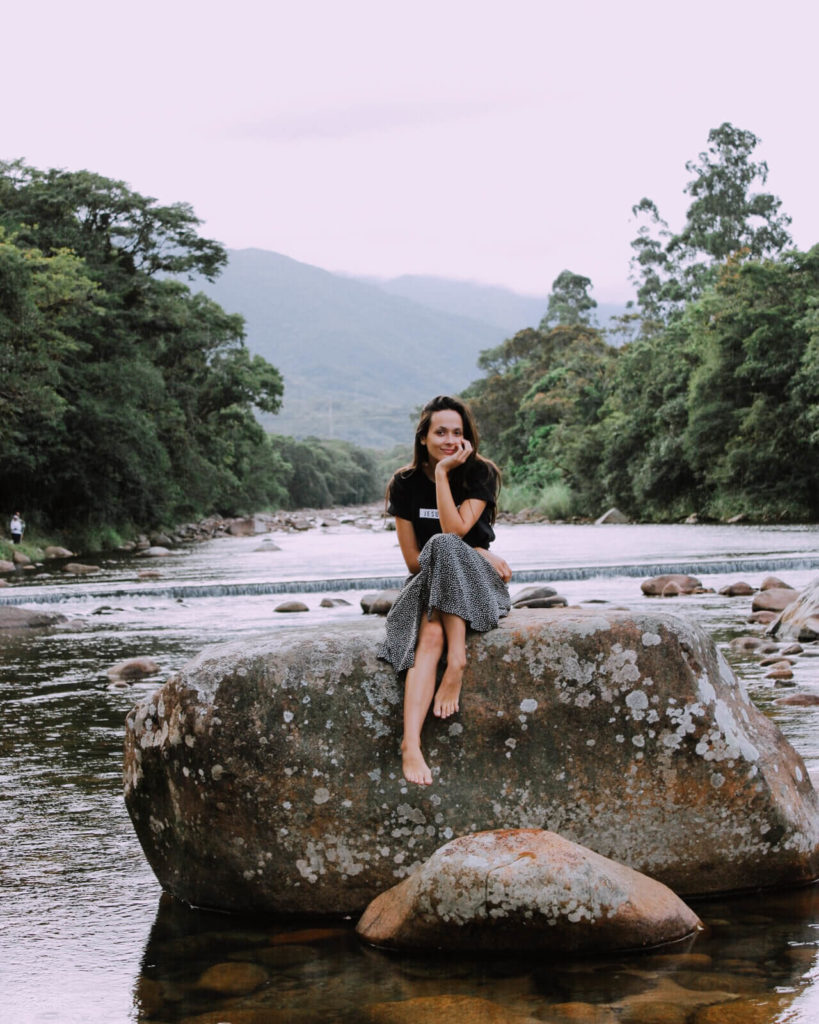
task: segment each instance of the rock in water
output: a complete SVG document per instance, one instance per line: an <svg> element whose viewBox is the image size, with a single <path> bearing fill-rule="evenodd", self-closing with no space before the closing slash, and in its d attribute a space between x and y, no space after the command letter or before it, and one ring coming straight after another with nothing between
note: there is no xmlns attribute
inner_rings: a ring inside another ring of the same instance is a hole
<svg viewBox="0 0 819 1024"><path fill-rule="evenodd" d="M367 942L393 949L441 948L446 949L520 950L537 949L561 953L640 948L672 942L689 936L701 925L695 913L665 885L546 830L526 829L486 832L460 837L445 845L408 878L376 898L365 910L356 930Z"/></svg>
<svg viewBox="0 0 819 1024"><path fill-rule="evenodd" d="M461 834L505 828L544 828L656 878L683 896L806 882L819 874L819 804L803 762L772 722L757 711L704 631L665 612L634 614L620 610L513 610L494 632L470 635L460 715L443 721L430 715L424 729L425 750L436 775L432 787L409 786L400 776L401 688L390 667L374 657L384 621L368 617L311 630L293 629L205 650L127 717L124 771L126 802L144 850L163 887L188 903L225 909L352 914L417 868L442 844Z"/></svg>
<svg viewBox="0 0 819 1024"><path fill-rule="evenodd" d="M777 620L771 626L769 632L782 637L793 637L799 640L809 642L819 639L819 578L812 581L798 596L796 600L787 605Z"/></svg>

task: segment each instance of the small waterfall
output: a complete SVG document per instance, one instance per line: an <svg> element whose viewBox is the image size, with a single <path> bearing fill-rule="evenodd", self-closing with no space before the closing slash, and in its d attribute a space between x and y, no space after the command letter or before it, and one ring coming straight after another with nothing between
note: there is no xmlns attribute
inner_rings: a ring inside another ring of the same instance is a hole
<svg viewBox="0 0 819 1024"><path fill-rule="evenodd" d="M260 582L202 583L160 585L152 584L105 588L101 585L66 584L57 589L33 588L14 588L7 592L0 591L0 605L59 603L80 598L99 600L146 597L176 599L378 590L400 588L407 576L394 576ZM512 584L544 582L559 586L560 582L613 577L647 577L675 573L700 576L712 574L751 573L770 573L775 571L819 569L819 556L775 556L659 563L646 563L602 566L550 567L515 571Z"/></svg>

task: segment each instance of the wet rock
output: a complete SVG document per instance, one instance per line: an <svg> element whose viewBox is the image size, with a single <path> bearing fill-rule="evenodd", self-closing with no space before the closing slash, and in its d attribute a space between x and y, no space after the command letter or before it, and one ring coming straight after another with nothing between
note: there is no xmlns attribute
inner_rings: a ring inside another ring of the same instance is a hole
<svg viewBox="0 0 819 1024"><path fill-rule="evenodd" d="M621 1013L616 1019L618 1024L688 1024L691 1007L687 1005L665 1001L648 1000L624 1006Z"/></svg>
<svg viewBox="0 0 819 1024"><path fill-rule="evenodd" d="M140 570L137 575L139 579L159 579L162 575L160 571L156 570Z"/></svg>
<svg viewBox="0 0 819 1024"><path fill-rule="evenodd" d="M739 596L749 596L755 592L755 588L744 581L738 581L723 587L718 591L720 595L732 597Z"/></svg>
<svg viewBox="0 0 819 1024"><path fill-rule="evenodd" d="M612 524L620 525L629 523L631 519L615 507L612 507L595 520L595 525Z"/></svg>
<svg viewBox="0 0 819 1024"><path fill-rule="evenodd" d="M40 628L45 628L69 621L60 613L35 610L10 605L0 606L0 631L13 631Z"/></svg>
<svg viewBox="0 0 819 1024"><path fill-rule="evenodd" d="M174 542L168 535L161 532L154 532L149 537L150 543L152 546L168 548L173 546Z"/></svg>
<svg viewBox="0 0 819 1024"><path fill-rule="evenodd" d="M153 545L139 551L139 557L145 557L156 558L169 556L173 554L167 547L157 546Z"/></svg>
<svg viewBox="0 0 819 1024"><path fill-rule="evenodd" d="M350 606L350 602L341 598L330 598L324 597L320 603L320 607L327 608L346 606Z"/></svg>
<svg viewBox="0 0 819 1024"><path fill-rule="evenodd" d="M512 602L512 607L516 607L519 605L526 605L527 602L538 599L546 599L557 596L557 592L553 588L546 586L530 586L523 589L515 598Z"/></svg>
<svg viewBox="0 0 819 1024"><path fill-rule="evenodd" d="M152 659L148 657L140 657L122 661L108 668L106 674L111 680L132 681L157 675L160 671L160 666Z"/></svg>
<svg viewBox="0 0 819 1024"><path fill-rule="evenodd" d="M752 603L752 610L756 612L761 611L768 611L781 612L790 604L798 599L798 592L791 588L776 587L762 590L755 594Z"/></svg>
<svg viewBox="0 0 819 1024"><path fill-rule="evenodd" d="M700 1008L694 1015L692 1024L768 1024L779 1019L779 1015L789 1007L794 998L793 994L787 995L762 992L752 998L734 999Z"/></svg>
<svg viewBox="0 0 819 1024"><path fill-rule="evenodd" d="M297 600L290 600L279 604L274 609L275 612L284 613L290 613L309 612L309 607L304 603Z"/></svg>
<svg viewBox="0 0 819 1024"><path fill-rule="evenodd" d="M86 575L95 573L100 571L100 567L98 566L80 563L68 563L63 568L63 572L75 575Z"/></svg>
<svg viewBox="0 0 819 1024"><path fill-rule="evenodd" d="M760 611L754 612L746 618L746 622L767 625L775 621L778 617L778 613L771 611Z"/></svg>
<svg viewBox="0 0 819 1024"><path fill-rule="evenodd" d="M567 1003L556 1003L549 1006L549 1024L619 1024L620 1018L612 1007L584 1002L569 1002Z"/></svg>
<svg viewBox="0 0 819 1024"><path fill-rule="evenodd" d="M804 649L800 643L793 643L782 648L780 653L784 656L796 656L802 654Z"/></svg>
<svg viewBox="0 0 819 1024"><path fill-rule="evenodd" d="M452 837L482 829L545 828L660 880L681 895L808 882L819 874L819 803L803 762L773 723L756 709L704 631L668 613L636 613L599 609L514 610L490 633L469 635L461 710L456 720L427 719L423 740L435 779L432 787L412 787L401 778L399 765L402 689L390 666L375 657L385 626L375 617L359 617L208 648L128 715L124 766L126 802L146 854L164 889L195 905L270 912L353 913L405 877Z"/></svg>
<svg viewBox="0 0 819 1024"><path fill-rule="evenodd" d="M56 559L73 557L73 552L66 548L59 546L46 546L44 553L44 559Z"/></svg>
<svg viewBox="0 0 819 1024"><path fill-rule="evenodd" d="M771 679L777 681L785 681L793 679L794 673L790 667L780 667L772 668L772 670L766 673L765 678Z"/></svg>
<svg viewBox="0 0 819 1024"><path fill-rule="evenodd" d="M14 562L10 560L0 560L0 573L12 573L16 571L16 566Z"/></svg>
<svg viewBox="0 0 819 1024"><path fill-rule="evenodd" d="M271 538L265 538L258 547L253 550L256 552L279 552L282 550L280 546L274 542Z"/></svg>
<svg viewBox="0 0 819 1024"><path fill-rule="evenodd" d="M773 576L768 576L761 582L760 589L764 591L772 589L793 589L791 586L777 577Z"/></svg>
<svg viewBox="0 0 819 1024"><path fill-rule="evenodd" d="M24 553L19 551L14 551L12 557L13 563L15 566L26 567L32 565L32 559Z"/></svg>
<svg viewBox="0 0 819 1024"><path fill-rule="evenodd" d="M4 579L0 579L0 588L5 588L11 586L11 585L8 581Z"/></svg>
<svg viewBox="0 0 819 1024"><path fill-rule="evenodd" d="M361 598L360 603L363 611L365 615L375 615L386 616L400 593L399 589L388 589L375 594L366 594Z"/></svg>
<svg viewBox="0 0 819 1024"><path fill-rule="evenodd" d="M357 934L367 942L390 949L544 950L571 953L640 948L670 943L691 934L700 926L699 918L671 890L652 879L548 831L527 829L485 832L459 837L441 848L411 876L370 902L356 928Z"/></svg>
<svg viewBox="0 0 819 1024"><path fill-rule="evenodd" d="M763 667L775 667L790 668L795 663L795 659L786 658L782 657L781 651L762 658L759 664Z"/></svg>
<svg viewBox="0 0 819 1024"><path fill-rule="evenodd" d="M679 589L679 593L688 594L695 592L701 585L701 581L695 577L683 574L664 574L641 582L641 591L648 596L662 596L667 584L674 583Z"/></svg>
<svg viewBox="0 0 819 1024"><path fill-rule="evenodd" d="M513 1011L507 1006L476 997L463 995L439 995L406 999L394 1002L372 1003L361 1008L360 1024L541 1024L537 1019Z"/></svg>
<svg viewBox="0 0 819 1024"><path fill-rule="evenodd" d="M216 963L204 971L198 980L197 987L201 989L205 989L225 995L242 995L253 991L268 981L270 976L267 970L259 964L244 962L230 962Z"/></svg>
<svg viewBox="0 0 819 1024"><path fill-rule="evenodd" d="M555 594L550 597L532 598L528 600L515 602L514 607L519 608L545 608L568 607L568 600L560 594Z"/></svg>
<svg viewBox="0 0 819 1024"><path fill-rule="evenodd" d="M733 650L739 652L753 652L758 650L765 645L764 639L756 636L746 636L733 637L728 646Z"/></svg>
<svg viewBox="0 0 819 1024"><path fill-rule="evenodd" d="M774 702L776 705L812 707L819 706L819 696L812 694L794 694L778 698Z"/></svg>
<svg viewBox="0 0 819 1024"><path fill-rule="evenodd" d="M779 618L770 628L769 632L774 635L792 638L804 642L810 642L819 639L819 576L800 593L788 591L795 596L795 600L784 608Z"/></svg>

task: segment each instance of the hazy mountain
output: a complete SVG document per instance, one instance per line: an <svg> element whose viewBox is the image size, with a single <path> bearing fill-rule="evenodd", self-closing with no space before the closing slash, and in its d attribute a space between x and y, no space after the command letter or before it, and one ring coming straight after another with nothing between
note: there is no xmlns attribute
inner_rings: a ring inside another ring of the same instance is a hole
<svg viewBox="0 0 819 1024"><path fill-rule="evenodd" d="M526 327L536 327L548 308L548 293L541 296L524 295L501 287L421 275L405 275L391 279L363 278L361 279L377 285L387 292L407 298L432 308L458 315L468 316L498 326L507 337ZM595 312L597 322L604 327L611 317L625 312L625 304L599 303Z"/></svg>
<svg viewBox="0 0 819 1024"><path fill-rule="evenodd" d="M337 275L269 251L250 249L230 252L228 266L214 283L199 281L193 286L212 296L225 309L245 316L248 349L267 358L285 377L285 396L281 415L263 418L266 426L278 433L345 438L366 446L385 447L408 440L415 409L434 394L457 391L479 376L476 361L481 350L498 344L506 335L496 325L433 309L360 280Z"/></svg>
<svg viewBox="0 0 819 1024"><path fill-rule="evenodd" d="M250 352L261 354L282 372L286 386L281 414L261 417L267 429L297 437L312 435L347 439L367 447L385 448L408 441L416 408L434 394L456 392L481 375L476 364L481 351L496 345L523 327L538 324L548 299L523 296L504 289L435 278L407 276L387 282L337 275L268 250L230 250L228 266L214 283L199 280L192 285L213 297L226 310L244 315Z"/></svg>

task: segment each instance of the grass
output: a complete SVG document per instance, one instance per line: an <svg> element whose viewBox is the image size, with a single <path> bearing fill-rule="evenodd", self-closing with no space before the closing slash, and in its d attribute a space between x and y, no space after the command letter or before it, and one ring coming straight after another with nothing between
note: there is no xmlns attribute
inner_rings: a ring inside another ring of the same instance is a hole
<svg viewBox="0 0 819 1024"><path fill-rule="evenodd" d="M553 483L540 488L536 488L522 484L512 484L504 487L501 492L499 504L500 510L514 514L525 509L532 509L549 520L567 519L574 514L574 497L568 486L563 483Z"/></svg>

